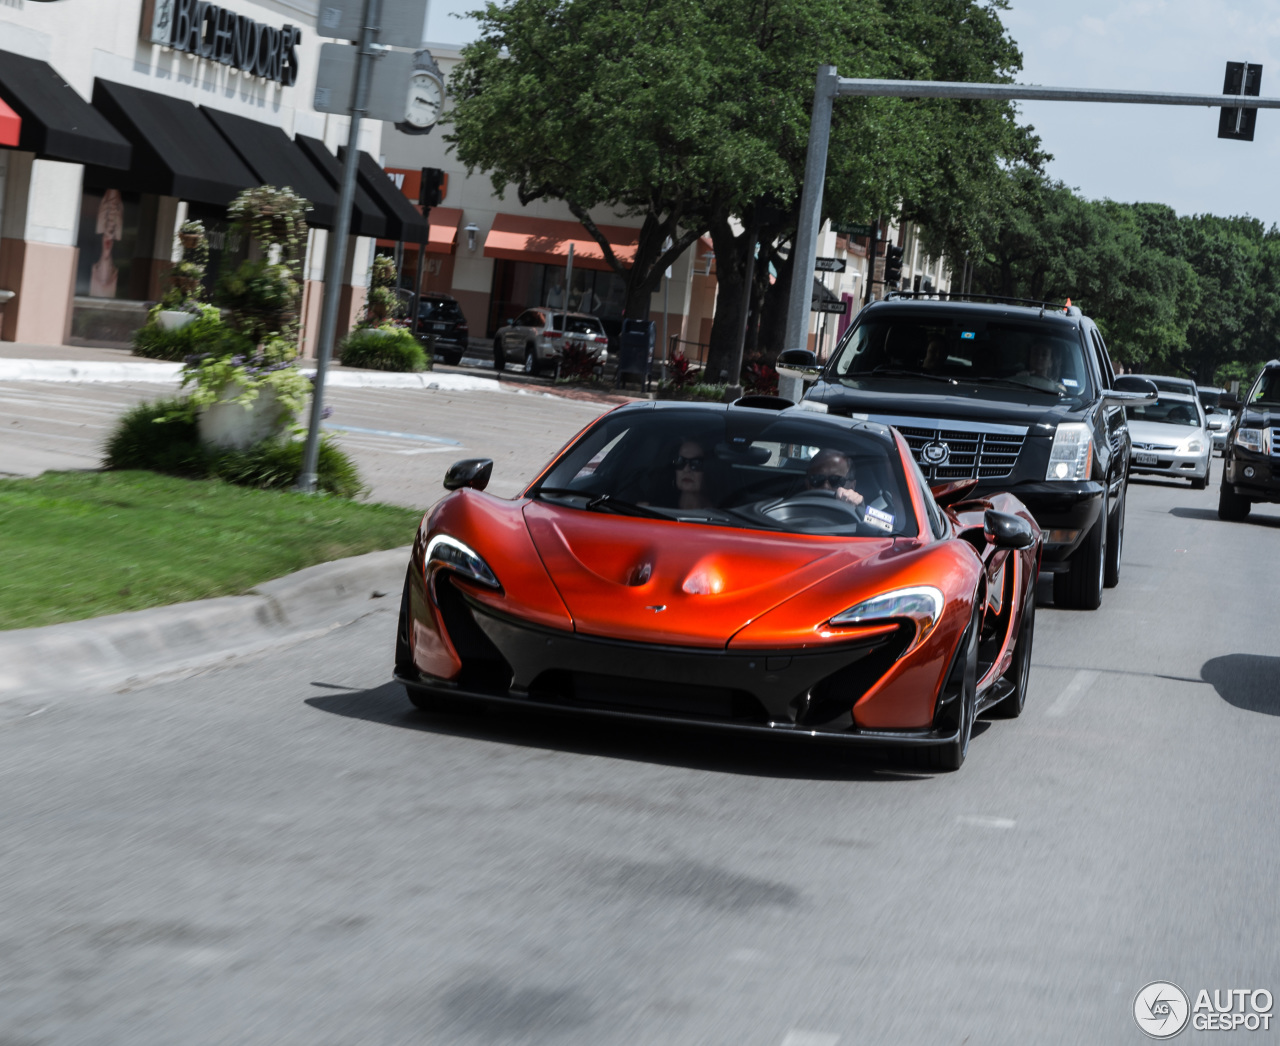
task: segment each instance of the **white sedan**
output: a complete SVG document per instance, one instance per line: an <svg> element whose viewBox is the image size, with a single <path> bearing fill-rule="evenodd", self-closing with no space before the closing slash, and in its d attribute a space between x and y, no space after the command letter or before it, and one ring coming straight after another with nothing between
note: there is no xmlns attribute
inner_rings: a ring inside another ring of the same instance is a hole
<svg viewBox="0 0 1280 1046"><path fill-rule="evenodd" d="M1203 407L1195 396L1162 391L1155 403L1126 407L1132 446L1130 474L1146 473L1188 479L1194 489L1205 489L1209 480L1213 439Z"/></svg>

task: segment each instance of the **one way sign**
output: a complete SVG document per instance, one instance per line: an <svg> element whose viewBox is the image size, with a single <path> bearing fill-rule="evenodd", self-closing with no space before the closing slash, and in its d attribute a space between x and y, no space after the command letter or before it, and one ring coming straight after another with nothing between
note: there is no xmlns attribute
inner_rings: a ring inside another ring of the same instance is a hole
<svg viewBox="0 0 1280 1046"><path fill-rule="evenodd" d="M817 257L815 260L815 270L820 272L843 273L846 269L846 260L835 258Z"/></svg>

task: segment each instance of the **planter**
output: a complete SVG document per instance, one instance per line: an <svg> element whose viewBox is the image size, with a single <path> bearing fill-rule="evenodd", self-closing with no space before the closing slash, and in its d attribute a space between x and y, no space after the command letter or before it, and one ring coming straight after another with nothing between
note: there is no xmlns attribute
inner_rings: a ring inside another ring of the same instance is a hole
<svg viewBox="0 0 1280 1046"><path fill-rule="evenodd" d="M195 320L198 314L182 310L162 310L157 313L157 322L162 329L170 332L178 330Z"/></svg>
<svg viewBox="0 0 1280 1046"><path fill-rule="evenodd" d="M235 398L243 393L245 387L236 383L225 388L221 399L205 409L198 418L198 431L201 442L212 447L242 450L278 434L282 429L287 419L285 408L280 404L276 391L270 386L261 386L255 399L246 406L235 402Z"/></svg>

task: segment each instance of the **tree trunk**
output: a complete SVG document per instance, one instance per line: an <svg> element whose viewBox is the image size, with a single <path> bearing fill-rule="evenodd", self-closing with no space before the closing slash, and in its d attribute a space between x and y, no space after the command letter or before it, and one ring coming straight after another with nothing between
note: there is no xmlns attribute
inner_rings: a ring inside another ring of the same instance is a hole
<svg viewBox="0 0 1280 1046"><path fill-rule="evenodd" d="M786 319L790 284L794 270L794 251L789 251L785 257L780 256L775 249L769 253L777 271L776 282L768 284L768 264L764 264L765 278L761 308L757 351L772 363L784 346Z"/></svg>
<svg viewBox="0 0 1280 1046"><path fill-rule="evenodd" d="M747 234L734 235L729 219L722 217L711 223L709 230L715 254L718 287L706 366L706 380L710 382L735 381L737 376L728 374L741 324L742 310L746 303L744 282Z"/></svg>

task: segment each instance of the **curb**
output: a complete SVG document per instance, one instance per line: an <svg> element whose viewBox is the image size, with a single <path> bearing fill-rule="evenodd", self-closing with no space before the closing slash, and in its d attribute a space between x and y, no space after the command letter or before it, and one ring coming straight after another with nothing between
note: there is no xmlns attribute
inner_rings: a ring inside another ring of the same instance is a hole
<svg viewBox="0 0 1280 1046"><path fill-rule="evenodd" d="M0 632L0 701L55 691L105 690L172 672L192 669L328 631L381 608L397 609L411 545L311 566L288 576L261 583L245 595L219 597L43 627Z"/></svg>

